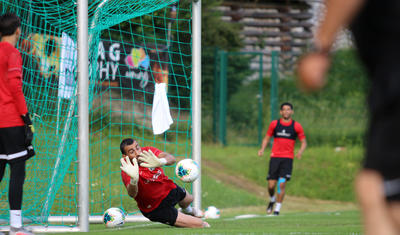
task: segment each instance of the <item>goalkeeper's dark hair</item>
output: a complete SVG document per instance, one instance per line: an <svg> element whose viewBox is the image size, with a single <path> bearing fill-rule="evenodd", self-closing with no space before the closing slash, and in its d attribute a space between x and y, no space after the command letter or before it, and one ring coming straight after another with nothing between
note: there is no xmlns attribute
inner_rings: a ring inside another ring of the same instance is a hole
<svg viewBox="0 0 400 235"><path fill-rule="evenodd" d="M13 34L16 32L17 28L21 27L21 20L16 14L10 13L6 13L0 16L0 36L8 36Z"/></svg>
<svg viewBox="0 0 400 235"><path fill-rule="evenodd" d="M288 102L285 102L281 104L280 109L281 110L282 110L284 106L289 106L293 111L293 105L292 104Z"/></svg>
<svg viewBox="0 0 400 235"><path fill-rule="evenodd" d="M135 140L131 138L127 138L123 140L122 141L120 145L120 150L122 154L126 154L125 151L125 149L124 148L129 145L131 145L137 140Z"/></svg>

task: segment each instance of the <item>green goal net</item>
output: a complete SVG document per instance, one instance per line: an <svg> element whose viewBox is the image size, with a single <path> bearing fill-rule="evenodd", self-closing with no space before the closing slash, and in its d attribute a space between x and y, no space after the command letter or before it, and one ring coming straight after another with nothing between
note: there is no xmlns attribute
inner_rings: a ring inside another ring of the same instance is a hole
<svg viewBox="0 0 400 235"><path fill-rule="evenodd" d="M191 1L165 0L90 0L89 5L89 72L90 160L89 201L90 215L98 216L111 207L120 207L132 216L138 212L135 201L128 196L121 180L119 165L121 156L119 145L122 139L129 137L136 139L141 146L153 146L176 155L177 160L190 157L191 151ZM28 161L26 178L24 188L23 215L27 223L42 225L69 225L77 223L78 205L78 174L77 147L78 143L77 82L77 68L76 64L77 50L76 40L77 34L77 0L0 0L0 13L11 12L16 13L22 20L22 35L17 47L21 51L23 59L23 89L36 131L34 145L37 155ZM8 219L8 186L9 172L7 171L0 186L0 219L6 226ZM73 221L51 220L51 218L71 216ZM169 177L174 177L174 167L164 169ZM165 109L165 99L169 105L169 109ZM161 108L155 109L153 101ZM172 118L168 120L168 112Z"/></svg>

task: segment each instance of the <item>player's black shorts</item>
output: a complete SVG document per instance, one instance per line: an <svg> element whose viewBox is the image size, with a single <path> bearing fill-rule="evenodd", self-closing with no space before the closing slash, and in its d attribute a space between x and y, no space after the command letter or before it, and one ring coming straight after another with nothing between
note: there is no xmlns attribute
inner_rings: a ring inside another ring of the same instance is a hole
<svg viewBox="0 0 400 235"><path fill-rule="evenodd" d="M176 185L177 187L174 189L172 189L165 199L164 198L160 205L155 209L152 211L148 213L142 212L143 215L150 220L154 222L158 222L174 226L175 223L178 215L178 211L175 207L176 204L184 199L186 195L186 190L180 186Z"/></svg>
<svg viewBox="0 0 400 235"><path fill-rule="evenodd" d="M293 159L289 158L271 157L270 159L269 166L269 170L267 178L267 180L277 180L280 178L285 178L288 182L291 178L292 171L293 165Z"/></svg>
<svg viewBox="0 0 400 235"><path fill-rule="evenodd" d="M15 127L0 128L0 159L6 160L10 162L15 161L21 160L25 160L33 156L34 156L34 151L32 146L26 147L25 144L25 126L18 126Z"/></svg>

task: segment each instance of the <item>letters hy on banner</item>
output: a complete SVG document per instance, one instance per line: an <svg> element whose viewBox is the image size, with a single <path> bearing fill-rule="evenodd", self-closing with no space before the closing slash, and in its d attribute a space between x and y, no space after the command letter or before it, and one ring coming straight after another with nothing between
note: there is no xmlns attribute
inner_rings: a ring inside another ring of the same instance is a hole
<svg viewBox="0 0 400 235"><path fill-rule="evenodd" d="M132 87L136 89L154 92L154 84L153 79L157 82L161 81L168 84L168 55L164 48L157 44L157 49L153 49L148 44L146 48L142 47L136 47L118 42L100 41L98 49L98 55L97 68L101 80L106 81L119 82L119 86L126 87Z"/></svg>

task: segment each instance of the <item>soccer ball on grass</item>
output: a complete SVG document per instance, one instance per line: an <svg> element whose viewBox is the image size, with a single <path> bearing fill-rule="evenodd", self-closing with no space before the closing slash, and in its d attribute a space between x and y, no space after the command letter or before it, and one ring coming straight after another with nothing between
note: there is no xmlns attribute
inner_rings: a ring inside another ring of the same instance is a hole
<svg viewBox="0 0 400 235"><path fill-rule="evenodd" d="M219 209L214 206L210 206L205 210L204 217L207 219L216 219L220 218L220 213Z"/></svg>
<svg viewBox="0 0 400 235"><path fill-rule="evenodd" d="M103 215L103 221L106 227L110 228L122 226L124 224L125 220L125 215L123 211L119 208L113 207L106 210Z"/></svg>
<svg viewBox="0 0 400 235"><path fill-rule="evenodd" d="M199 171L199 166L196 161L195 161L191 159L185 159L178 162L175 169L176 176L182 181L186 183L190 183L194 181L198 178L200 172Z"/></svg>

